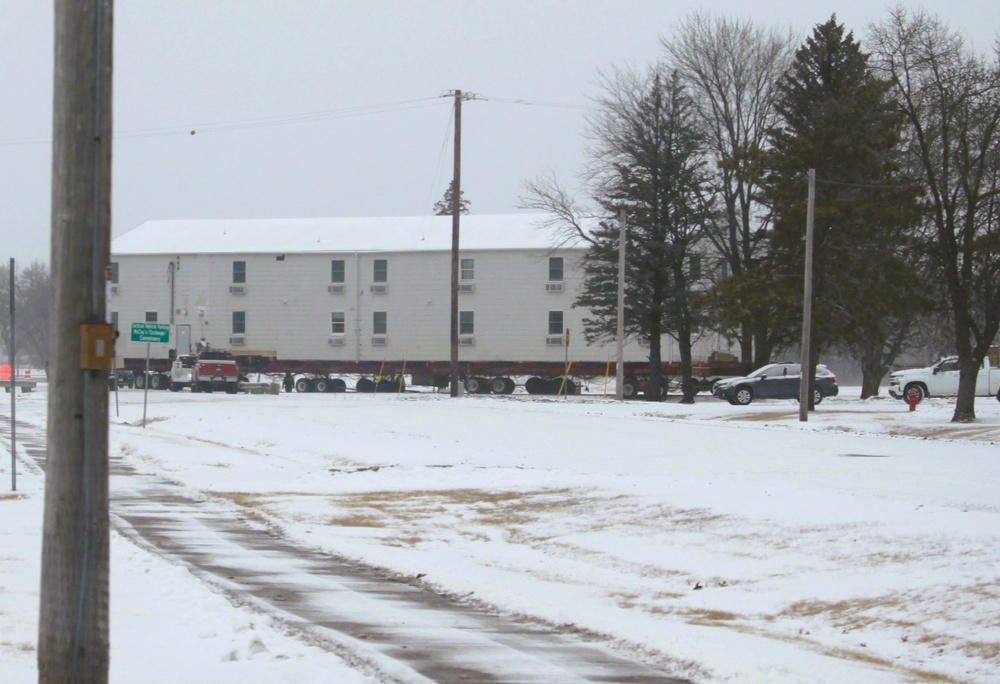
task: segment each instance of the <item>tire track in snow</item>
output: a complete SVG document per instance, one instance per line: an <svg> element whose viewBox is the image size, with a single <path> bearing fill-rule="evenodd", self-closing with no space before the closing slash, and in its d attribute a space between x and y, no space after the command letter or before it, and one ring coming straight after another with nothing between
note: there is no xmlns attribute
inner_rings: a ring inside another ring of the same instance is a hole
<svg viewBox="0 0 1000 684"><path fill-rule="evenodd" d="M685 680L671 677L646 664L629 660L600 643L588 642L580 635L486 612L403 581L284 540L250 524L222 504L193 495L181 485L158 476L138 472L116 456L111 459L111 510L114 529L144 547L180 564L237 603L247 603L271 615L310 643L328 648L356 666L391 682L466 682L526 684L585 682L633 684L685 684ZM46 455L44 430L25 425L24 451L43 468Z"/></svg>

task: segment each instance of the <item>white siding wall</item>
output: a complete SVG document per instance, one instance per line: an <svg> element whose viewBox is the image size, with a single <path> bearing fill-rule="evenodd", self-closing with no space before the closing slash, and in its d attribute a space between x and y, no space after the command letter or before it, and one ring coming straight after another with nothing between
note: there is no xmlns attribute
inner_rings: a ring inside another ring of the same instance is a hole
<svg viewBox="0 0 1000 684"><path fill-rule="evenodd" d="M121 335L116 353L123 358L143 358L146 344L129 342L130 323L145 321L145 311L156 311L159 323L171 323L169 264L175 262L174 324L190 326L192 343L203 336L214 347L278 354L278 359L447 361L450 347L450 253L443 252L286 254L281 261L273 254L119 256L119 294L112 296L112 311L117 312ZM547 345L549 311L561 311L572 338L568 356L577 361L605 362L614 352L614 345L586 346L582 334L585 311L571 307L582 285L581 250L495 250L462 253L462 257L475 259L474 292L459 295L459 310L474 312L474 345L459 347L461 361L563 361L565 347ZM561 292L547 291L550 255L564 257L564 286ZM232 311L246 311L245 345L230 346ZM372 345L373 311L387 311L387 345ZM388 260L387 293L371 292L375 259ZM329 293L331 262L335 258L345 262L344 292ZM233 261L246 261L246 294L231 294ZM345 312L344 345L331 345L331 312ZM648 357L648 349L632 342L626 346L626 361L642 361ZM663 338L663 361L679 360L673 340ZM694 358L705 358L714 348L715 338L697 343ZM152 358L165 358L177 339L173 332L171 345L151 345Z"/></svg>

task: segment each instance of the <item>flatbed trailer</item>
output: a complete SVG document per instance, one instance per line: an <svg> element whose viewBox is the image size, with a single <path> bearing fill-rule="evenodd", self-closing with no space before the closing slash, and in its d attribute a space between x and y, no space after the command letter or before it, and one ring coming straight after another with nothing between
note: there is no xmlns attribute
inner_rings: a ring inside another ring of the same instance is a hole
<svg viewBox="0 0 1000 684"><path fill-rule="evenodd" d="M404 377L409 376L411 385L445 389L450 385L450 361L362 361L281 359L272 354L233 352L238 364L240 376L259 374L277 377L290 375L297 392L342 392L348 389L346 377L357 378L354 389L361 392L397 392L405 389ZM616 373L615 364L589 361L570 363L568 368L561 363L530 361L459 362L459 375L467 392L475 394L512 394L518 385L516 378L523 378L524 390L530 394L576 394L583 382L601 378L613 379ZM691 371L698 391L710 391L715 380L746 374L748 365L739 362L710 360L695 363ZM650 366L643 362L625 362L623 395L627 398L636 398L645 392ZM150 359L150 388L167 389L171 363L169 359ZM661 374L666 384L680 376L682 365L678 362L661 363ZM125 359L123 366L141 376L145 366L145 359Z"/></svg>

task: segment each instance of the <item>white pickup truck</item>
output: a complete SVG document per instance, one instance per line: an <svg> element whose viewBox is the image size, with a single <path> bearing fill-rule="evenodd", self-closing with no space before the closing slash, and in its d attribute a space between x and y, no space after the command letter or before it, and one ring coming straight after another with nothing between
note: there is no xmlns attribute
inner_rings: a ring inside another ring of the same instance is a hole
<svg viewBox="0 0 1000 684"><path fill-rule="evenodd" d="M950 397L958 395L959 377L959 367L957 355L943 358L929 367L896 371L889 374L889 393L892 397L906 400L911 391L915 392L917 401L930 396ZM991 347L979 372L975 392L976 396L995 396L1000 402L1000 347Z"/></svg>

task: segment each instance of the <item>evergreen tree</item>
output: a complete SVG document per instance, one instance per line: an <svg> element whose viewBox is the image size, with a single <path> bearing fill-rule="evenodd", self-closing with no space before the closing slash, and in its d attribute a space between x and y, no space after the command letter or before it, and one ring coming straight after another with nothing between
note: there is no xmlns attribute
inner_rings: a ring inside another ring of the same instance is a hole
<svg viewBox="0 0 1000 684"><path fill-rule="evenodd" d="M797 52L791 68L781 82L776 107L782 123L772 134L766 190L772 207L774 226L769 253L770 291L766 294L771 304L786 311L773 314L787 319L791 331L799 328L801 319L787 313L800 311L807 204L807 169L816 170L812 315L810 369L803 369L811 378L819 356L836 345L889 344L890 324L912 307L917 286L909 274L915 261L912 252L912 229L917 219L916 186L900 173L902 119L887 94L890 84L875 77L858 42L833 18L818 27Z"/></svg>
<svg viewBox="0 0 1000 684"><path fill-rule="evenodd" d="M625 291L625 331L649 340L650 381L646 396L657 400L666 393L661 374L661 335L669 335L678 342L682 371L682 402L692 403L695 392L691 374L693 341L701 326L689 265L692 250L700 240L709 209L703 140L693 123L692 106L676 75L664 75L652 68L645 76L619 71L606 83L607 95L599 101L601 112L592 122L595 200L609 216L617 216L622 208L628 216ZM614 337L617 320L618 225L613 221L604 221L592 236L594 244L584 259L585 283L576 305L592 309L594 316L584 320L587 340Z"/></svg>
<svg viewBox="0 0 1000 684"><path fill-rule="evenodd" d="M440 199L433 207L435 215L440 216L447 216L453 214L454 191L455 183L452 179L441 200ZM459 196L459 213L467 216L470 212L469 208L470 202L464 198L464 191L460 191Z"/></svg>

